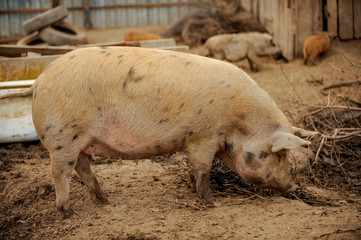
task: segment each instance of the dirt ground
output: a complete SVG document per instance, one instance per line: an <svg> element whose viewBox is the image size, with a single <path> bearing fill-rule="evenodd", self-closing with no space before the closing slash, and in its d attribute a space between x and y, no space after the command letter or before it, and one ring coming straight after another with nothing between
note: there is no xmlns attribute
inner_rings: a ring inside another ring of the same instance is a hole
<svg viewBox="0 0 361 240"><path fill-rule="evenodd" d="M100 205L93 202L85 186L75 172L72 177L70 198L75 213L70 219L63 219L61 213L56 210L54 188L51 177L49 155L39 142L0 145L0 239L177 239L361 239L361 146L358 142L353 150L355 154L349 158L340 155L337 163L327 164L323 154L323 165L314 163L315 155L298 155L297 163L306 166L294 169L296 182L302 187L302 194L294 195L286 195L248 185L244 183L222 167L216 166L212 171L212 188L217 206L209 209L201 205L187 183L187 163L182 154L173 155L170 159L160 158L156 161L142 160L137 164L133 161L125 161L121 163L115 160L97 159L92 166L100 184L111 200L110 204ZM337 41L333 41L331 49L316 66L304 66L300 58L288 63L265 58L260 71L256 73L250 72L247 61L240 61L235 64L243 69L264 89L270 94L292 123L297 126L309 128L303 117L310 112L310 106L325 106L328 101L328 92L331 101L338 95L347 97L357 104L361 102L361 86L339 87L328 90L322 90L325 86L359 80L361 75L360 67L351 67L344 54L360 60L361 52L361 41L344 41L339 48ZM125 31L115 30L105 31L89 31L90 42L122 40ZM353 176L352 183L332 182L337 177L342 176L336 168L351 169L347 176ZM351 140L360 142L360 136ZM191 51L197 53L200 49L196 48ZM360 115L355 117L361 122Z"/></svg>

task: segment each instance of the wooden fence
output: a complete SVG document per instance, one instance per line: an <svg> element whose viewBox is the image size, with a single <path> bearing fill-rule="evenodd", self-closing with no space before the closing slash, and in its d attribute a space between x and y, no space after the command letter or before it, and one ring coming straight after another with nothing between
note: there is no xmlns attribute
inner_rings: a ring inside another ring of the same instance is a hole
<svg viewBox="0 0 361 240"><path fill-rule="evenodd" d="M274 36L275 42L279 44L286 58L291 59L302 55L303 41L310 35L320 31L327 30L337 36L342 40L357 39L361 38L361 0L240 0L243 7L254 14L258 19L268 30Z"/></svg>

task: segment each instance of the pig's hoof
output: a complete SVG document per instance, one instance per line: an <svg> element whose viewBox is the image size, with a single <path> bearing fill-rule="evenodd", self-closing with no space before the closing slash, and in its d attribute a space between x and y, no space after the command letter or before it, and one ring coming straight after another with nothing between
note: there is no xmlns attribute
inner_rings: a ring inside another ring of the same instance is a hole
<svg viewBox="0 0 361 240"><path fill-rule="evenodd" d="M68 218L74 214L74 210L73 212L72 208L69 207L68 209L64 209L64 207L62 207L59 209L63 214L63 216L65 219Z"/></svg>

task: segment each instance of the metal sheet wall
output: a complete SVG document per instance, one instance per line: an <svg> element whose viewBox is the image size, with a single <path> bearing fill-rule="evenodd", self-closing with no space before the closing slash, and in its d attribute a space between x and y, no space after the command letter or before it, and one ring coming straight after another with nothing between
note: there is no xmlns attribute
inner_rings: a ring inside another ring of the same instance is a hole
<svg viewBox="0 0 361 240"><path fill-rule="evenodd" d="M172 24L176 22L196 7L193 3L196 1L184 0L89 0L90 12L90 18L93 28L104 28L127 27L133 26L156 25ZM49 0L0 0L0 36L9 36L24 35L25 33L22 28L22 22L37 15L42 11L51 7L53 1ZM63 4L69 8L69 16L64 20L80 27L84 27L84 19L83 0L62 0ZM175 5L166 6L162 5L167 3ZM102 9L101 6L107 6Z"/></svg>

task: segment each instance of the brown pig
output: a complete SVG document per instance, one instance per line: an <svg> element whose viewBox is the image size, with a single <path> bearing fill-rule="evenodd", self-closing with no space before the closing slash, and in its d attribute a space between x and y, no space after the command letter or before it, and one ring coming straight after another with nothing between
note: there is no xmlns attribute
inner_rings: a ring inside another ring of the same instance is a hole
<svg viewBox="0 0 361 240"><path fill-rule="evenodd" d="M304 41L303 52L304 66L305 64L306 66L309 59L314 66L316 57L323 54L328 51L331 42L330 35L326 30L322 34L318 35L312 35L310 36Z"/></svg>
<svg viewBox="0 0 361 240"><path fill-rule="evenodd" d="M162 39L163 37L157 34L150 33L136 30L126 33L125 37L125 41L136 41L151 40Z"/></svg>
<svg viewBox="0 0 361 240"><path fill-rule="evenodd" d="M186 151L191 169L190 176L191 182L199 197L207 203L213 203L209 180L212 161L216 154L232 169L248 181L263 186L283 191L295 190L296 186L290 175L288 159L288 150L310 143L297 136L302 135L300 129L294 136L294 129L268 94L264 91L244 72L232 64L217 60L190 54L170 51L129 47L113 47L103 48L93 47L73 51L58 58L39 76L32 88L34 125L43 145L49 150L51 158L51 171L55 185L57 206L67 217L72 212L69 200L69 184L73 170L75 169L95 199L106 203L107 198L91 171L90 162L92 156L99 156L126 159L141 159L182 150Z"/></svg>

